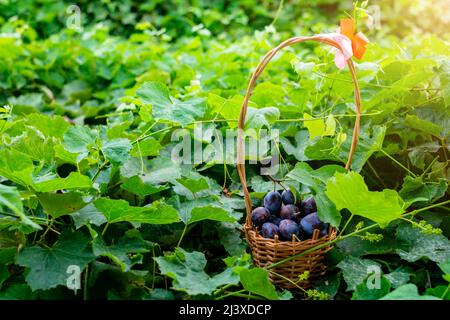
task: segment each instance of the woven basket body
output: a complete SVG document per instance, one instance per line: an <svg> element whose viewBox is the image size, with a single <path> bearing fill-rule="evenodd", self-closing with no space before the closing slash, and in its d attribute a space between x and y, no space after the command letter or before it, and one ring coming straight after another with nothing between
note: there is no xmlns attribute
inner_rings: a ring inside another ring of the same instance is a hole
<svg viewBox="0 0 450 320"><path fill-rule="evenodd" d="M339 44L334 41L332 37L325 35L318 35L309 37L295 37L287 40L271 50L262 58L252 75L243 102L238 123L238 139L237 154L238 162L237 166L246 205L246 221L244 226L246 238L250 248L255 265L262 268L268 268L271 280L276 286L283 288L294 289L299 287L306 288L311 285L312 281L324 275L326 268L323 262L325 253L332 249L332 244L325 244L337 237L337 230L331 227L327 235L319 238L319 231L315 230L312 239L301 241L296 240L288 241L281 241L277 239L267 239L261 236L252 226L251 220L252 204L247 186L245 170L243 132L246 114L250 96L258 78L268 63L276 54L280 50L287 46L306 41L314 41L329 45L341 51ZM352 140L347 162L345 167L349 171L358 140L360 124L360 94L354 66L352 60L348 58L347 63L351 74L354 86L356 112ZM299 281L299 276L306 271L310 273L307 281ZM320 245L320 247L307 253L304 252ZM270 266L285 259L287 260L270 267Z"/></svg>
<svg viewBox="0 0 450 320"><path fill-rule="evenodd" d="M247 240L250 246L254 264L259 267L263 268L289 257L301 253L318 245L323 244L336 237L336 230L332 229L328 235L321 238L317 238L318 232L316 232L312 239L303 241L281 241L277 239L267 239L261 236L257 231L248 226L245 231ZM333 248L331 244L327 246L316 250L303 256L298 257L270 269L269 275L272 282L279 287L289 289L296 289L298 285L304 288L308 288L312 281L325 274L326 266L323 264L324 254ZM302 275L306 270L310 273L307 281L299 281L299 275Z"/></svg>

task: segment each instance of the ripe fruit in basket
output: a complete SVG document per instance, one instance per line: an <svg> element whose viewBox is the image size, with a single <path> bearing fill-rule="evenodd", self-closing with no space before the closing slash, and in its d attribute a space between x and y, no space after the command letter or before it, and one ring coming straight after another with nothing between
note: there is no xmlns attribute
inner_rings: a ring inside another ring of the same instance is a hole
<svg viewBox="0 0 450 320"><path fill-rule="evenodd" d="M270 222L278 226L279 224L282 220L280 217L274 215L270 215L269 219L269 223Z"/></svg>
<svg viewBox="0 0 450 320"><path fill-rule="evenodd" d="M278 229L279 227L279 234L283 240L291 240L293 235L299 236L300 230L298 224L293 221L288 219L285 219L280 222Z"/></svg>
<svg viewBox="0 0 450 320"><path fill-rule="evenodd" d="M295 201L295 197L291 190L284 190L281 195L283 205L294 205Z"/></svg>
<svg viewBox="0 0 450 320"><path fill-rule="evenodd" d="M320 220L317 215L317 211L313 213L309 214L302 219L301 218L300 225L302 230L304 234L306 234L310 236L313 234L315 228L316 229L320 230L320 236L325 236L328 232L328 230L329 224L326 224L321 221Z"/></svg>
<svg viewBox="0 0 450 320"><path fill-rule="evenodd" d="M275 215L279 213L281 206L282 202L281 195L276 191L270 191L264 198L264 206L270 213L271 214Z"/></svg>
<svg viewBox="0 0 450 320"><path fill-rule="evenodd" d="M313 197L312 197L303 201L301 205L301 210L303 215L305 216L315 212L317 212L317 208L316 203Z"/></svg>
<svg viewBox="0 0 450 320"><path fill-rule="evenodd" d="M279 227L273 223L269 222L267 222L263 224L261 229L261 233L264 238L272 238L276 237L274 236L279 234Z"/></svg>
<svg viewBox="0 0 450 320"><path fill-rule="evenodd" d="M262 207L257 207L252 211L251 218L252 224L256 227L260 228L263 224L269 220L270 214L268 210L266 208Z"/></svg>
<svg viewBox="0 0 450 320"><path fill-rule="evenodd" d="M296 216L297 208L293 205L292 204L286 205L283 204L281 207L280 213L279 215L281 219L289 219L294 220Z"/></svg>

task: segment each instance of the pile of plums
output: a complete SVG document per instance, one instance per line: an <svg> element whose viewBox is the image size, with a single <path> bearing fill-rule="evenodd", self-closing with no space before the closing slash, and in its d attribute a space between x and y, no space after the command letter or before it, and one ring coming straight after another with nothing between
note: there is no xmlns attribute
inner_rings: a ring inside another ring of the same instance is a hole
<svg viewBox="0 0 450 320"><path fill-rule="evenodd" d="M257 227L263 237L273 239L276 235L280 240L291 241L294 235L301 240L305 240L311 238L315 229L320 230L320 238L328 233L329 224L321 222L317 215L317 208L313 196L303 201L299 200L296 205L294 194L289 190L284 190L281 194L277 191L269 192L264 198L263 206L255 208L252 212L251 219L253 226Z"/></svg>

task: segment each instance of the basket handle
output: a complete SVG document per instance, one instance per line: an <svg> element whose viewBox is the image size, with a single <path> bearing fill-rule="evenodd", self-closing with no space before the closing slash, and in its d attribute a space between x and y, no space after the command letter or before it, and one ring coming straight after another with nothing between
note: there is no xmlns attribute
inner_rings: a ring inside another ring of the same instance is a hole
<svg viewBox="0 0 450 320"><path fill-rule="evenodd" d="M330 45L340 50L342 50L336 41L323 35L314 35L316 36L304 37L294 37L286 40L268 52L259 63L252 75L250 79L241 109L238 124L237 155L237 167L240 180L242 185L246 207L246 226L251 227L251 217L252 205L246 182L245 163L244 159L243 140L243 132L249 99L254 88L257 80L269 62L276 54L279 51L285 47L298 43L310 40ZM356 117L348 159L345 167L347 171L350 171L351 162L357 145L359 136L361 111L360 108L360 93L354 65L352 59L348 59L347 62L352 78L354 85L354 91L356 111Z"/></svg>

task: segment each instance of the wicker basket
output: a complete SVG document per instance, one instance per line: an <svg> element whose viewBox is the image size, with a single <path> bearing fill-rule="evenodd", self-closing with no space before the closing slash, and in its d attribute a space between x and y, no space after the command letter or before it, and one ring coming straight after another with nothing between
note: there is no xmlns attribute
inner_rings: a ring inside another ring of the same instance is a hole
<svg viewBox="0 0 450 320"><path fill-rule="evenodd" d="M268 63L278 51L287 46L306 41L314 41L327 44L341 50L339 46L331 37L324 35L318 35L309 37L296 37L286 40L266 54L257 66L250 79L238 121L237 167L243 190L246 207L246 221L244 227L246 239L251 249L253 259L256 266L263 268L293 256L320 245L322 247L287 261L280 263L273 267L269 268L271 281L277 286L281 288L294 289L300 287L305 288L309 287L312 281L325 274L326 267L323 262L325 253L332 249L332 244L326 245L330 240L336 239L337 230L330 227L328 235L319 238L319 231L315 229L312 239L304 241L298 241L293 237L292 241L281 241L277 238L273 239L266 239L259 234L257 229L253 228L251 221L252 204L248 190L246 180L243 143L243 129L250 96L258 78ZM354 85L356 114L351 146L346 167L349 170L359 137L360 119L360 94L354 66L352 60L348 59L347 64L351 73ZM307 280L299 281L299 276L306 271L310 272Z"/></svg>

